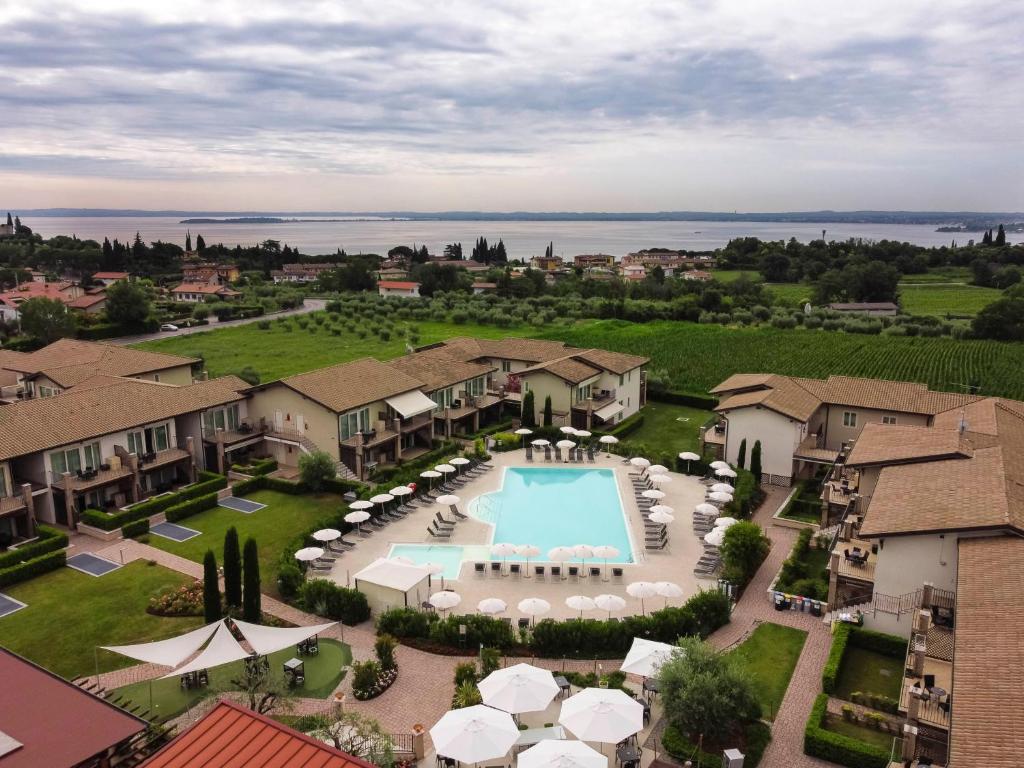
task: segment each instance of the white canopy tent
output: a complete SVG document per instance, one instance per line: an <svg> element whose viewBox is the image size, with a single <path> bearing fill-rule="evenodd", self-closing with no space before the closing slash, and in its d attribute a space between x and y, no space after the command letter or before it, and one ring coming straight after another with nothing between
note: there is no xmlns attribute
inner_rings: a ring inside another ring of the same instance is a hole
<svg viewBox="0 0 1024 768"><path fill-rule="evenodd" d="M677 649L675 646L665 643L653 641L642 638L634 638L632 645L620 668L621 671L645 677L652 676L663 663L670 658Z"/></svg>
<svg viewBox="0 0 1024 768"><path fill-rule="evenodd" d="M410 565L398 562L393 559L379 558L354 575L354 587L365 595L374 613L382 612L394 607L418 607L430 594L429 584L430 570L421 565Z"/></svg>

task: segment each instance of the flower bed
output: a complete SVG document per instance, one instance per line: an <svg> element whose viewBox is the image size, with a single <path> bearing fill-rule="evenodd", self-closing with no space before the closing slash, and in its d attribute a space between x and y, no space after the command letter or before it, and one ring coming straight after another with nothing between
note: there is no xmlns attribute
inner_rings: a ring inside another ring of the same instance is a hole
<svg viewBox="0 0 1024 768"><path fill-rule="evenodd" d="M369 661L361 663L357 662L352 664L354 673L352 682L353 696L360 701L366 701L377 697L384 693L396 681L398 674L398 668L381 669L377 662Z"/></svg>
<svg viewBox="0 0 1024 768"><path fill-rule="evenodd" d="M195 616L204 616L203 595L203 583L200 579L190 584L168 590L151 598L146 611L152 615L168 617Z"/></svg>

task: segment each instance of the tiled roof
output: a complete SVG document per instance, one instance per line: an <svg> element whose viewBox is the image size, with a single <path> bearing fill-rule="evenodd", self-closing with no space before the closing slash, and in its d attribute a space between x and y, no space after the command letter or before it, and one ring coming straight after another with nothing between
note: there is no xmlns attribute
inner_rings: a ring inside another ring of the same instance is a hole
<svg viewBox="0 0 1024 768"><path fill-rule="evenodd" d="M775 376L772 374L760 374L738 373L730 376L724 381L709 391L713 394L718 394L743 389L762 386L768 383Z"/></svg>
<svg viewBox="0 0 1024 768"><path fill-rule="evenodd" d="M847 460L847 464L854 466L877 464L894 464L918 461L931 461L946 458L968 458L973 454L970 442L955 429L937 429L933 427L892 425L869 423L864 426Z"/></svg>
<svg viewBox="0 0 1024 768"><path fill-rule="evenodd" d="M485 375L494 370L494 366L478 363L455 360L448 353L441 349L435 349L415 353L390 360L388 364L403 373L423 383L423 389L429 392Z"/></svg>
<svg viewBox="0 0 1024 768"><path fill-rule="evenodd" d="M821 405L821 401L793 380L783 376L771 376L766 383L771 385L767 388L739 392L728 397L720 402L716 410L723 411L756 405L764 407L800 421L807 421Z"/></svg>
<svg viewBox="0 0 1024 768"><path fill-rule="evenodd" d="M175 386L133 379L104 382L105 386L82 386L68 391L56 397L32 399L4 406L0 410L0 461L89 439L243 399L242 391L249 388L248 384L233 375L184 386Z"/></svg>
<svg viewBox="0 0 1024 768"><path fill-rule="evenodd" d="M521 371L519 375L527 375L531 373L543 371L551 374L571 383L578 384L601 373L600 369L593 367L571 355L553 360L544 362Z"/></svg>
<svg viewBox="0 0 1024 768"><path fill-rule="evenodd" d="M403 290L410 290L418 288L420 284L418 282L406 281L378 281L378 287L381 288Z"/></svg>
<svg viewBox="0 0 1024 768"><path fill-rule="evenodd" d="M238 292L224 286L210 283L182 283L172 289L170 293L190 293L226 295L240 295Z"/></svg>
<svg viewBox="0 0 1024 768"><path fill-rule="evenodd" d="M69 308L86 309L101 303L105 302L107 299L106 293L102 293L85 294L66 303Z"/></svg>
<svg viewBox="0 0 1024 768"><path fill-rule="evenodd" d="M104 373L117 376L132 376L197 363L197 359L134 349L117 345L69 339L61 339L39 350L16 357L9 357L12 353L0 356L0 367L28 374L42 373L61 386L70 386L98 373Z"/></svg>
<svg viewBox="0 0 1024 768"><path fill-rule="evenodd" d="M616 374L623 374L649 362L649 358L607 350L594 348L573 352L573 356L587 363L598 366Z"/></svg>
<svg viewBox="0 0 1024 768"><path fill-rule="evenodd" d="M563 357L572 351L564 342L512 337L497 339L482 339L467 337L455 337L444 342L443 346L453 350L464 359L474 359L482 357L502 358L536 363Z"/></svg>
<svg viewBox="0 0 1024 768"><path fill-rule="evenodd" d="M421 388L423 384L420 380L398 370L392 366L372 358L365 358L312 371L280 380L281 383L338 413L408 391ZM269 382L266 386L273 386L276 382Z"/></svg>
<svg viewBox="0 0 1024 768"><path fill-rule="evenodd" d="M0 699L0 731L22 744L19 748L0 756L0 764L5 768L34 768L75 766L146 729L147 723L7 650L0 647L0 675L5 693Z"/></svg>
<svg viewBox="0 0 1024 768"><path fill-rule="evenodd" d="M109 272L97 272L92 275L92 279L126 279L130 276L128 272L107 271Z"/></svg>
<svg viewBox="0 0 1024 768"><path fill-rule="evenodd" d="M233 768L244 766L251 768L374 768L369 763L292 729L276 721L229 701L220 701L210 712L142 764L144 768Z"/></svg>
<svg viewBox="0 0 1024 768"><path fill-rule="evenodd" d="M1014 768L1019 765L1024 746L1024 705L1020 693L1019 671L1024 667L1024 646L1020 633L1024 623L1024 540L1015 536L960 539L958 558L953 696L948 762L949 766L985 766L989 768Z"/></svg>

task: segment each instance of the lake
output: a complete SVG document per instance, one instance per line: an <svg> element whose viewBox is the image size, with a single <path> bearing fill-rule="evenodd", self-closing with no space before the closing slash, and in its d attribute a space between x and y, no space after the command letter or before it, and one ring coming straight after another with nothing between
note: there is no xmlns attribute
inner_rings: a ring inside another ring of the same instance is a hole
<svg viewBox="0 0 1024 768"><path fill-rule="evenodd" d="M484 235L492 244L502 237L510 258L527 258L543 254L549 242L554 242L555 253L566 257L590 253L607 253L618 257L644 248L657 247L693 250L711 250L725 245L731 239L750 235L766 240L787 240L792 237L804 242L821 237L823 227L829 240L854 238L906 241L928 247L982 238L980 233L938 233L932 225L870 224L829 224L769 222L653 221L649 222L583 221L565 222L518 221L425 221L391 220L309 221L264 224L250 223L181 224L179 217L24 217L23 222L45 237L66 233L102 242L104 237L130 242L137 230L147 242L162 240L184 245L186 230L202 235L208 244L252 245L267 239L276 239L309 254L333 253L339 247L350 253L383 253L397 245L426 245L431 253L441 254L446 243L461 242L467 259L477 238ZM1007 237L1010 242L1024 242L1023 233L1010 233Z"/></svg>

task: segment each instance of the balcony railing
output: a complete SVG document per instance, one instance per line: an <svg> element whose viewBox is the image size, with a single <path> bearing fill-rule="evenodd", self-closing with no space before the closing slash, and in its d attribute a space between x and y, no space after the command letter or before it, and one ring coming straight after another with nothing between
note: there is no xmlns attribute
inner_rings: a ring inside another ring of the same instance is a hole
<svg viewBox="0 0 1024 768"><path fill-rule="evenodd" d="M8 514L27 509L23 496L17 495L15 496L8 496L0 497L0 515Z"/></svg>

